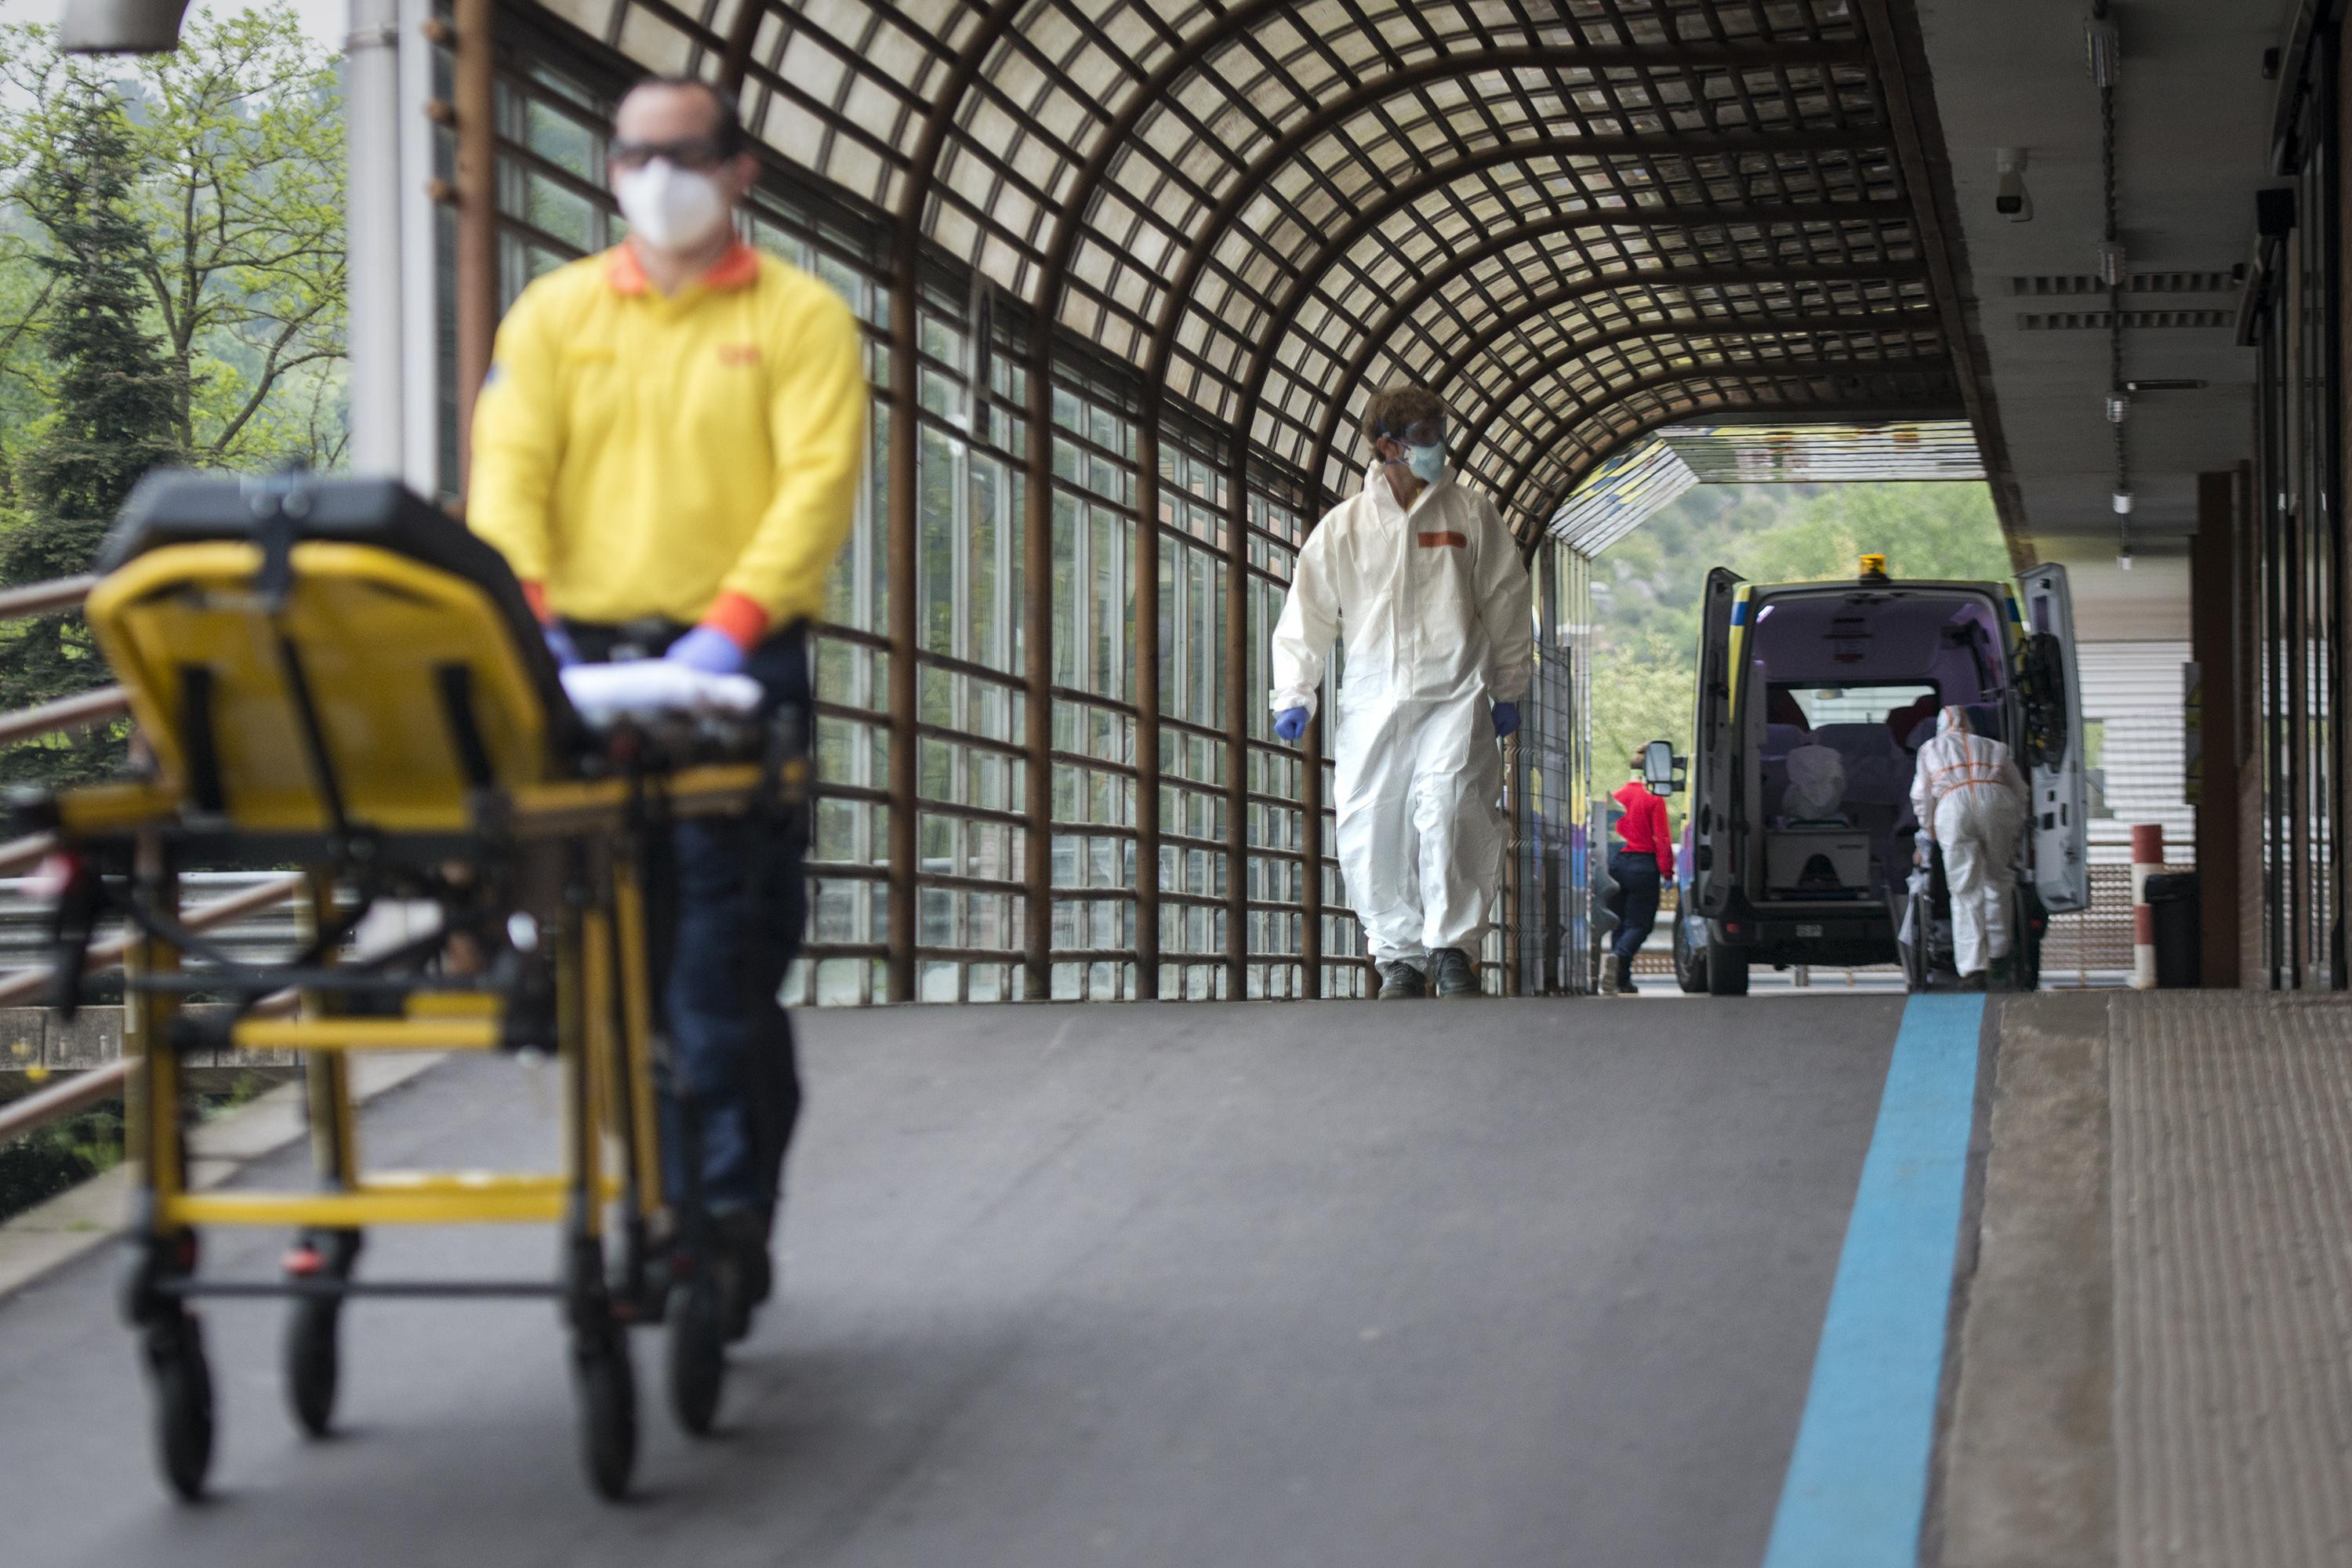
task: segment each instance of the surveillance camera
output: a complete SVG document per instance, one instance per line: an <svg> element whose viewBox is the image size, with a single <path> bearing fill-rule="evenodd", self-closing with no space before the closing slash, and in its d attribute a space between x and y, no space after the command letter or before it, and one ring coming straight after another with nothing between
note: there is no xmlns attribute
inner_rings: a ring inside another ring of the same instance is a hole
<svg viewBox="0 0 2352 1568"><path fill-rule="evenodd" d="M2022 178L2028 160L2023 149L1999 149L1996 153L1996 167L1999 177L1995 200L1995 211L2011 222L2029 222L2033 216L2032 199Z"/></svg>

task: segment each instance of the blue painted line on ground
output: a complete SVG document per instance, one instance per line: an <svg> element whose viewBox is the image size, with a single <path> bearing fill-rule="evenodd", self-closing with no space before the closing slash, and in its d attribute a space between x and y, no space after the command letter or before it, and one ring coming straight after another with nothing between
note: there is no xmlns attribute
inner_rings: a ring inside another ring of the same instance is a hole
<svg viewBox="0 0 2352 1568"><path fill-rule="evenodd" d="M1983 997L1918 995L1909 999L1895 1042L1874 1134L1864 1164L1813 1366L1810 1390L1762 1568L1914 1568L1924 1517L1978 1074Z"/></svg>

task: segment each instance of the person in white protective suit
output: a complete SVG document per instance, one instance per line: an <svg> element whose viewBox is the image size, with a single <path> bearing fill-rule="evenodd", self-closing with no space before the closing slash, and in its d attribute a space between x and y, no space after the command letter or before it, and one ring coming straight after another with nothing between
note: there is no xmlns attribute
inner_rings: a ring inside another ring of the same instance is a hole
<svg viewBox="0 0 2352 1568"><path fill-rule="evenodd" d="M1445 406L1432 392L1407 384L1374 395L1362 422L1373 451L1361 491L1326 515L1306 540L1272 643L1272 705L1278 736L1296 742L1310 723L1334 637L1344 635L1346 661L1336 704L1337 849L1347 888L1381 977L1381 999L1421 997L1433 981L1440 997L1478 991L1474 952L1498 887L1505 842L1498 739L1514 733L1532 668L1531 581L1517 542L1488 500L1454 483L1444 466Z"/></svg>
<svg viewBox="0 0 2352 1568"><path fill-rule="evenodd" d="M1937 734L1920 746L1910 798L1917 821L1941 847L1951 903L1956 963L1964 984L1983 988L1989 966L2005 980L2011 949L2011 910L2013 900L2015 858L2031 792L2004 742L1971 732L1965 709L1949 705L1941 710Z"/></svg>

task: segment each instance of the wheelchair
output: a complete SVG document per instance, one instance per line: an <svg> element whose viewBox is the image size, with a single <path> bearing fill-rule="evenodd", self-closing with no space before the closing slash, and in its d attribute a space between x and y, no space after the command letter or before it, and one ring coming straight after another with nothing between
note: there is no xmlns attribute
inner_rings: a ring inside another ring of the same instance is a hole
<svg viewBox="0 0 2352 1568"><path fill-rule="evenodd" d="M657 1096L665 1067L648 937L667 917L647 860L677 818L739 814L801 833L809 778L805 714L668 715L591 728L575 712L520 585L497 551L393 481L166 473L142 481L109 539L84 613L100 648L126 689L143 761L131 779L17 800L20 826L54 834L58 846L57 1005L70 1011L85 993L87 949L101 923L127 922L124 1051L132 1058L128 1142L137 1178L120 1297L151 1382L159 1465L173 1491L200 1496L214 1448L215 1397L195 1300L212 1296L289 1298L283 1370L294 1419L316 1436L334 1417L341 1308L354 1297L544 1297L558 1302L569 1339L583 1466L599 1495L625 1494L637 1448L631 1327L667 1323L668 1402L689 1433L710 1429L726 1373L719 1263L696 1193L664 1194ZM558 1170L530 1173L371 1170L362 1159L352 1054L385 1050L531 1053L557 1063L564 1128ZM299 1191L197 1190L189 1184L185 1061L194 1052L292 1051L303 1061L316 1185ZM373 1280L357 1268L370 1226L526 1223L559 1226L558 1254L546 1276L516 1279ZM278 866L299 870L299 949L285 963L240 962L185 922L180 873L195 865ZM281 1278L213 1279L198 1268L204 1232L228 1226L292 1228ZM351 940L370 912L392 900L430 910L426 933L367 952Z"/></svg>

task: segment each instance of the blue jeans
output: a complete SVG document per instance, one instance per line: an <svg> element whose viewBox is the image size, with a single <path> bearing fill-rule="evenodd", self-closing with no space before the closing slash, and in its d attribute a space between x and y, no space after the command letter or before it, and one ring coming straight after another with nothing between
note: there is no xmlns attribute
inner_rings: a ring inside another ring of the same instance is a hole
<svg viewBox="0 0 2352 1568"><path fill-rule="evenodd" d="M1655 856L1620 848L1611 854L1610 874L1622 890L1622 905L1620 923L1612 945L1612 953L1622 960L1634 957L1654 927L1660 900L1663 878Z"/></svg>
<svg viewBox="0 0 2352 1568"><path fill-rule="evenodd" d="M778 994L804 931L807 911L801 826L756 816L680 821L649 850L646 870L653 976L669 1049L660 1096L665 1186L674 1202L693 1191L688 1149L698 1141L700 1198L711 1213L748 1209L772 1219L784 1158L802 1102L793 1037ZM796 716L805 749L811 689L806 636L795 627L755 648L744 671L762 684L769 715L782 710ZM574 641L585 658L604 658L624 640L655 653L679 632L573 626Z"/></svg>

